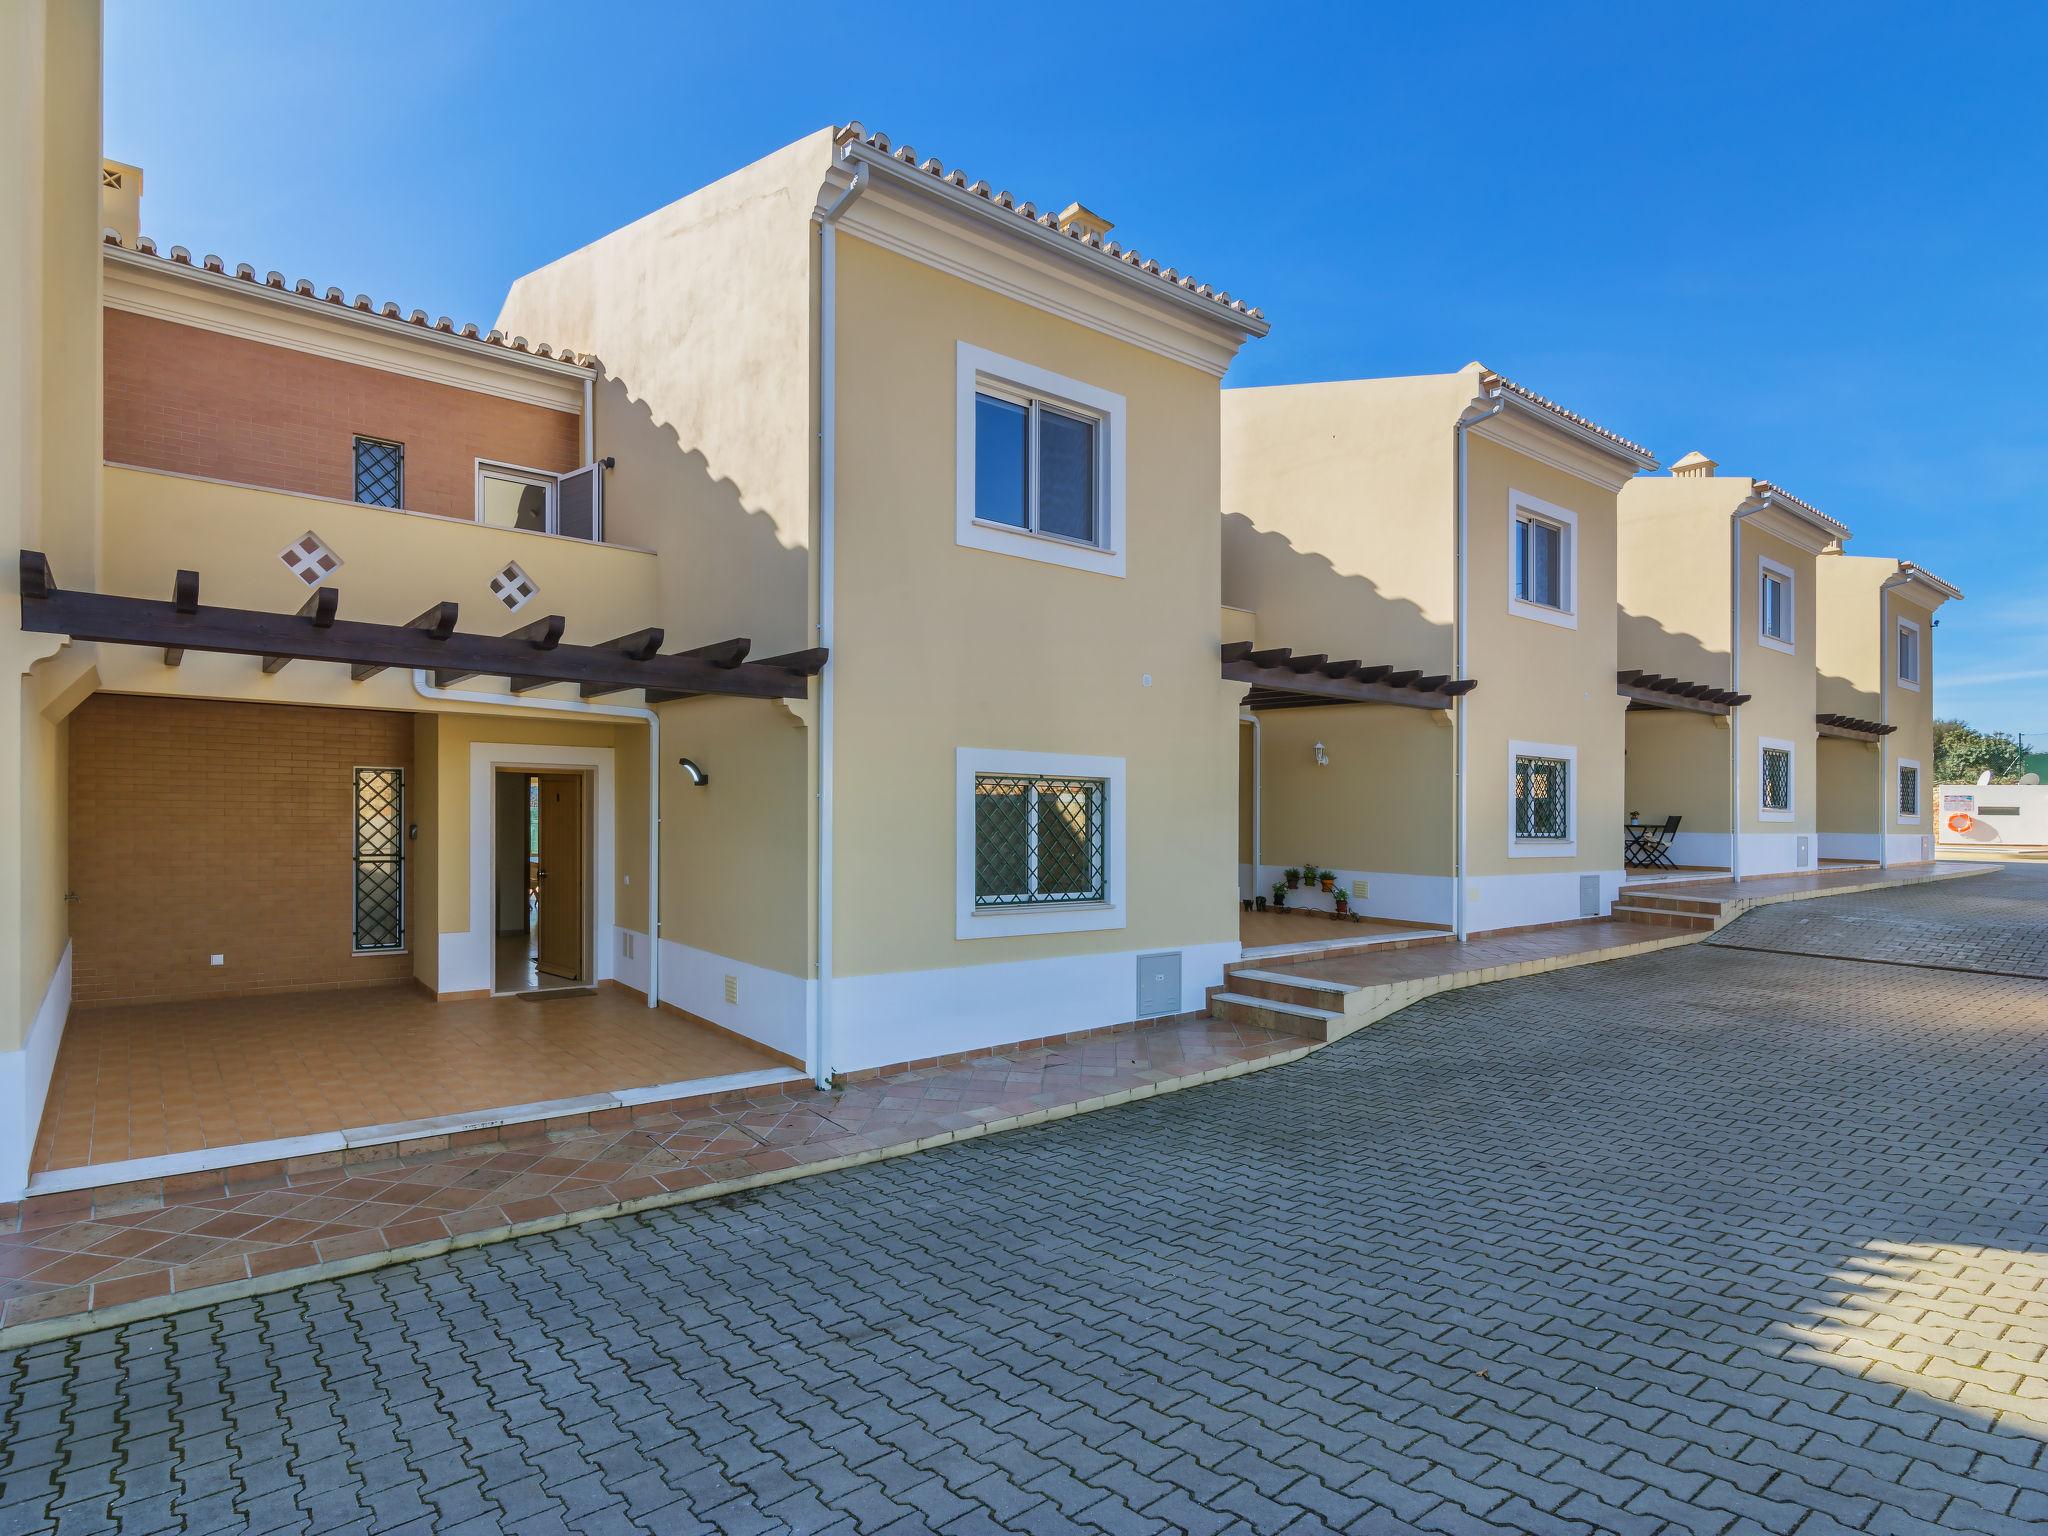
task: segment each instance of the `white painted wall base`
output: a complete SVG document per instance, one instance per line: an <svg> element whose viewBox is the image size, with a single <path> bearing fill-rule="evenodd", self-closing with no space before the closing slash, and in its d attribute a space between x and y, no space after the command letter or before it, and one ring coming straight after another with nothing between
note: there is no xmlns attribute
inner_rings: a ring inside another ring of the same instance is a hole
<svg viewBox="0 0 2048 1536"><path fill-rule="evenodd" d="M661 940L660 999L800 1062L807 1058L811 981L695 948L665 938ZM736 982L736 1002L726 1002L725 980L730 975ZM635 954L645 954L646 936L634 934ZM645 961L640 964L639 989L645 991Z"/></svg>
<svg viewBox="0 0 2048 1536"><path fill-rule="evenodd" d="M1816 835L1819 858L1874 861L1879 857L1879 836L1875 833L1821 833Z"/></svg>
<svg viewBox="0 0 2048 1536"><path fill-rule="evenodd" d="M1450 877L1371 871L1337 870L1337 881L1353 893L1352 910L1366 916L1441 924L1447 927L1453 923L1454 883ZM1319 911L1334 910L1334 896L1323 894L1319 888L1313 891L1299 889L1288 891L1287 906ZM1284 881L1285 866L1261 865L1256 893L1271 896L1273 884ZM1361 882L1366 887L1363 898L1358 894Z"/></svg>
<svg viewBox="0 0 2048 1536"><path fill-rule="evenodd" d="M1713 868L1730 868L1730 834L1717 832L1689 832L1682 829L1673 837L1670 857L1675 864Z"/></svg>
<svg viewBox="0 0 2048 1536"><path fill-rule="evenodd" d="M1621 870L1567 871L1509 875L1473 876L1467 883L1467 924L1469 933L1578 920L1582 917L1579 883L1582 875L1595 874L1599 881L1598 914L1606 916L1626 878Z"/></svg>
<svg viewBox="0 0 2048 1536"><path fill-rule="evenodd" d="M1163 944L1148 949L956 967L917 972L839 977L832 983L832 1070L850 1072L1130 1022L1137 1011L1137 955L1175 948ZM1182 1012L1197 1012L1206 1006L1206 989L1221 984L1224 964L1239 958L1240 944L1233 942L1182 946Z"/></svg>
<svg viewBox="0 0 2048 1536"><path fill-rule="evenodd" d="M1886 863L1891 864L1906 864L1932 861L1935 857L1933 834L1887 832L1886 837Z"/></svg>
<svg viewBox="0 0 2048 1536"><path fill-rule="evenodd" d="M1744 832L1740 838L1740 873L1744 878L1774 874L1812 871L1817 867L1818 839L1816 833L1784 832ZM1807 839L1807 860L1803 865L1798 858L1800 837Z"/></svg>
<svg viewBox="0 0 2048 1536"><path fill-rule="evenodd" d="M0 1053L0 1202L18 1201L27 1189L30 1159L71 1004L73 947L67 943L46 989L22 1050Z"/></svg>

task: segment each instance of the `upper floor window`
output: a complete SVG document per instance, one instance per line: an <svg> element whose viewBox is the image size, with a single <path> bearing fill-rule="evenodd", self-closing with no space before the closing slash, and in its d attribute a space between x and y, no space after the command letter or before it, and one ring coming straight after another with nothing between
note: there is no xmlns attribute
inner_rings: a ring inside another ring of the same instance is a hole
<svg viewBox="0 0 2048 1536"><path fill-rule="evenodd" d="M1896 662L1897 680L1902 687L1918 689L1921 682L1920 626L1912 620L1899 620L1896 633Z"/></svg>
<svg viewBox="0 0 2048 1536"><path fill-rule="evenodd" d="M1576 513L1522 493L1510 491L1509 609L1515 614L1566 627L1576 627Z"/></svg>
<svg viewBox="0 0 2048 1536"><path fill-rule="evenodd" d="M354 437L354 474L355 500L362 504L393 508L402 507L404 447L401 443L360 436Z"/></svg>
<svg viewBox="0 0 2048 1536"><path fill-rule="evenodd" d="M957 479L956 540L960 545L1109 574L1122 575L1124 400L1121 395L962 343L958 344L956 449Z"/></svg>
<svg viewBox="0 0 2048 1536"><path fill-rule="evenodd" d="M1796 647L1793 604L1794 587L1793 574L1789 568L1765 557L1759 557L1759 641L1765 646L1790 653Z"/></svg>
<svg viewBox="0 0 2048 1536"><path fill-rule="evenodd" d="M601 502L603 461L565 474L481 460L477 464L476 520L493 526L549 533L594 541L602 538Z"/></svg>

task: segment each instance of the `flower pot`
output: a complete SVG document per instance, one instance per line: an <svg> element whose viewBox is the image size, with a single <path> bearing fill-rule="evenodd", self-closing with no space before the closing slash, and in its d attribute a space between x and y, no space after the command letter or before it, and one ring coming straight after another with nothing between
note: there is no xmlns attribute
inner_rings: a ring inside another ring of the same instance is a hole
<svg viewBox="0 0 2048 1536"><path fill-rule="evenodd" d="M1300 877L1298 873L1290 872L1286 877L1286 884L1289 890L1298 888L1300 883Z"/></svg>
<svg viewBox="0 0 2048 1536"><path fill-rule="evenodd" d="M1328 893L1332 891L1334 887L1334 876L1328 875L1321 876L1320 885L1323 892Z"/></svg>
<svg viewBox="0 0 2048 1536"><path fill-rule="evenodd" d="M1268 898L1264 896L1257 896L1255 902L1257 911L1265 911L1268 906Z"/></svg>

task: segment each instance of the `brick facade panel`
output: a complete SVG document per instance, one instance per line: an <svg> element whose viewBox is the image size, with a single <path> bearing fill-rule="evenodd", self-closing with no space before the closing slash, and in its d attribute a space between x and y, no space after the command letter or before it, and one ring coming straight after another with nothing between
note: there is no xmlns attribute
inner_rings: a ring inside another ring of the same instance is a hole
<svg viewBox="0 0 2048 1536"><path fill-rule="evenodd" d="M411 510L467 519L475 516L475 460L482 458L559 472L579 467L581 425L577 415L109 308L105 315L105 456L108 461L306 494L354 500L354 438L361 434L404 444L404 506Z"/></svg>
<svg viewBox="0 0 2048 1536"><path fill-rule="evenodd" d="M411 954L353 954L353 772L359 766L401 766L411 781L413 717L402 713L99 694L80 707L70 720L70 842L74 996L76 1003L180 999L387 982L412 975ZM407 849L408 917L415 911L410 844ZM225 954L225 966L210 966L213 953Z"/></svg>

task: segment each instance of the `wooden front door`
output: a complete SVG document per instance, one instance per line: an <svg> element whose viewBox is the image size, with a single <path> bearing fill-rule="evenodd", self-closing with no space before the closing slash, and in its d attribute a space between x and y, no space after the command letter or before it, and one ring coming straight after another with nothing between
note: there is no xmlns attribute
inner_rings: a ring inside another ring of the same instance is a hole
<svg viewBox="0 0 2048 1536"><path fill-rule="evenodd" d="M539 893L537 970L546 974L572 980L584 979L584 781L580 775L539 775Z"/></svg>

